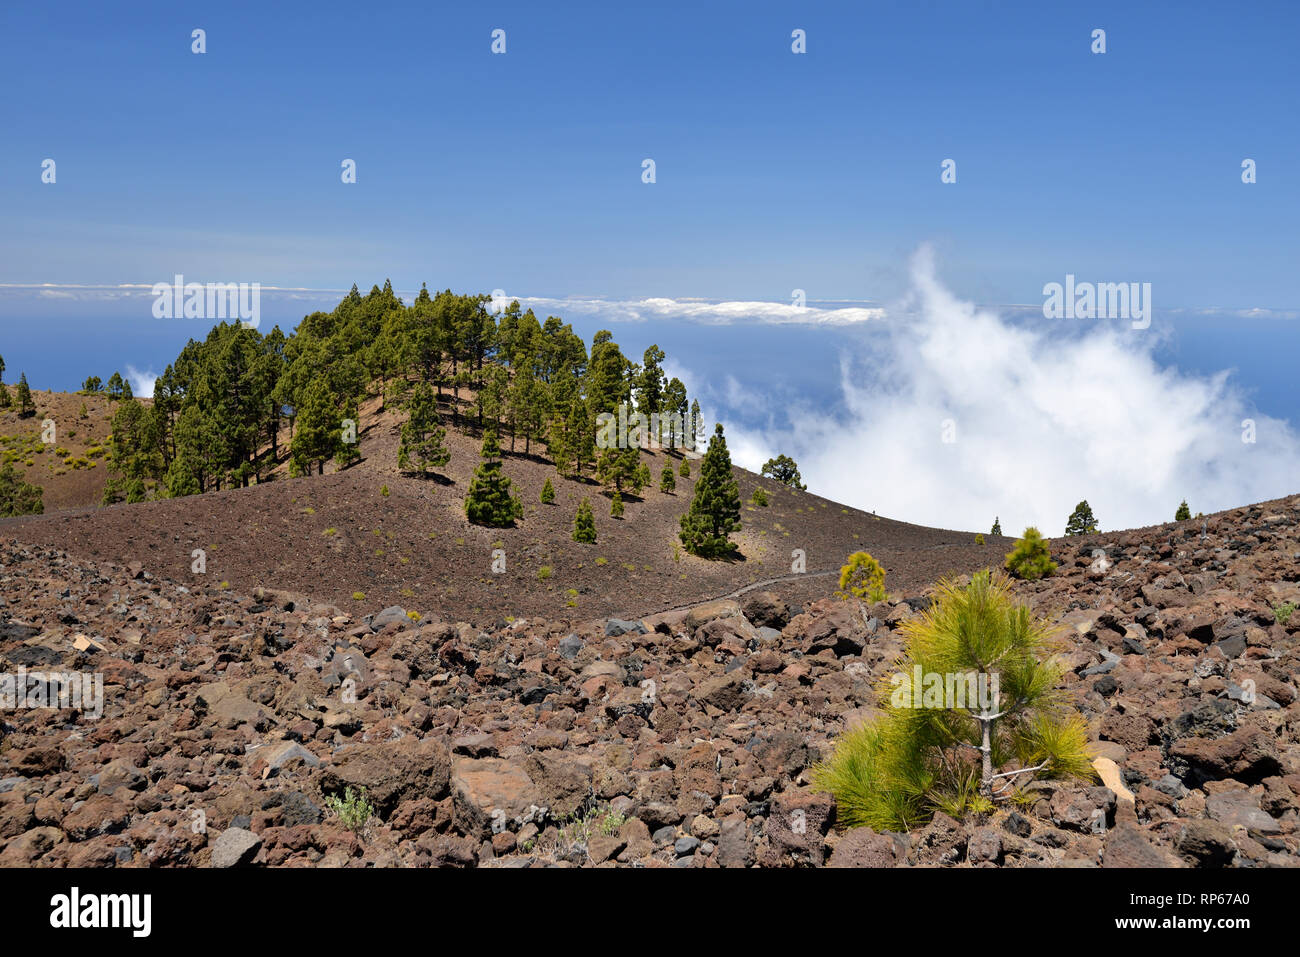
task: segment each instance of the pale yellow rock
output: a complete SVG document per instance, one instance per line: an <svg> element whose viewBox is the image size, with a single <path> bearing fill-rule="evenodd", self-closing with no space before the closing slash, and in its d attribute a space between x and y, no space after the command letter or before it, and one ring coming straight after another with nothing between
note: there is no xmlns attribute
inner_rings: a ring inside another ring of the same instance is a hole
<svg viewBox="0 0 1300 957"><path fill-rule="evenodd" d="M1111 758L1099 757L1094 759L1093 764L1104 785L1116 794L1118 800L1131 804L1135 804L1135 796L1124 784L1118 765Z"/></svg>
<svg viewBox="0 0 1300 957"><path fill-rule="evenodd" d="M83 634L79 634L74 637L74 648L79 651L85 651L93 647L100 651L106 650L104 645L98 641Z"/></svg>

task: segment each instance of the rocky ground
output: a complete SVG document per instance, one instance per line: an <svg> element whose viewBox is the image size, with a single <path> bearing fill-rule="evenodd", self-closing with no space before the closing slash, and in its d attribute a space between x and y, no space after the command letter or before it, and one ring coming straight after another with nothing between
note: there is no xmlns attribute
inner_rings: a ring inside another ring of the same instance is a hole
<svg viewBox="0 0 1300 957"><path fill-rule="evenodd" d="M844 728L871 715L878 683L902 648L897 627L929 601L920 589L868 607L827 596L799 608L764 590L635 621L516 620L485 627L411 617L395 606L363 617L281 591L194 588L132 566L97 564L40 544L0 543L0 671L90 671L104 675L103 717L46 709L0 711L0 864L14 866L745 866L1290 866L1299 862L1300 750L1297 735L1300 613L1281 625L1274 607L1300 601L1300 501L1297 497L1178 524L1052 543L1061 570L1045 582L1018 585L1021 597L1062 624L1069 695L1093 728L1100 781L1094 786L1035 785L1037 800L959 823L943 816L911 835L836 830L833 801L808 785L809 769ZM329 804L348 789L365 787L374 816L350 830Z"/></svg>

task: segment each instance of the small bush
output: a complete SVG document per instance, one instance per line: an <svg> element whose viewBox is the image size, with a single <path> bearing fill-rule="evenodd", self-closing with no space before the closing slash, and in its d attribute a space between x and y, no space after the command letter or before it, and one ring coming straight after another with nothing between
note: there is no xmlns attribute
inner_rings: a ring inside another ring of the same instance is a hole
<svg viewBox="0 0 1300 957"><path fill-rule="evenodd" d="M387 498L390 494L390 489L386 484L382 484L380 490L381 496Z"/></svg>
<svg viewBox="0 0 1300 957"><path fill-rule="evenodd" d="M1296 607L1291 602L1285 602L1275 607L1273 610L1276 622L1286 627Z"/></svg>
<svg viewBox="0 0 1300 957"><path fill-rule="evenodd" d="M753 492L750 500L753 505L764 507L768 506L769 500L765 491L761 488L756 488Z"/></svg>
<svg viewBox="0 0 1300 957"><path fill-rule="evenodd" d="M950 580L941 583L932 609L900 626L907 644L894 674L881 684L882 713L877 719L848 731L838 740L831 758L813 769L813 784L835 796L838 824L848 827L868 826L880 831L907 831L924 825L940 810L952 816L992 811L997 802L1015 801L1015 794L1036 777L1093 781L1086 722L1066 704L1059 690L1062 671L1053 654L1055 629L1047 619L1033 617L1027 607L1013 603L1009 582L986 570L976 574L965 589ZM943 689L954 675L965 679L975 699L948 697ZM913 674L925 675L923 689L909 687Z"/></svg>
<svg viewBox="0 0 1300 957"><path fill-rule="evenodd" d="M884 588L885 570L874 558L862 550L850 555L848 561L841 569L839 583L839 595L845 598L852 596L874 602L886 601L887 595Z"/></svg>
<svg viewBox="0 0 1300 957"><path fill-rule="evenodd" d="M624 514L624 504L620 493L615 492L611 500L611 517L618 519L622 519Z"/></svg>
<svg viewBox="0 0 1300 957"><path fill-rule="evenodd" d="M542 504L552 504L555 500L555 491L549 476L545 481L544 485L540 493L540 500Z"/></svg>
<svg viewBox="0 0 1300 957"><path fill-rule="evenodd" d="M660 490L666 494L675 492L676 483L674 473L671 464L665 464L661 473Z"/></svg>
<svg viewBox="0 0 1300 957"><path fill-rule="evenodd" d="M542 581L548 579L552 576L553 570L551 566L543 565L537 569L537 580Z"/></svg>
<svg viewBox="0 0 1300 957"><path fill-rule="evenodd" d="M1049 575L1056 570L1056 563L1052 561L1050 550L1047 542L1036 528L1031 526L1026 528L1022 538L1017 541L1011 553L1006 556L1005 567L1011 574L1025 580L1036 580Z"/></svg>
<svg viewBox="0 0 1300 957"><path fill-rule="evenodd" d="M361 601L365 599L365 592L357 591L352 594L352 597L354 600Z"/></svg>
<svg viewBox="0 0 1300 957"><path fill-rule="evenodd" d="M343 797L336 795L327 796L325 802L326 808L336 816L342 826L355 832L359 832L364 829L368 821L374 815L374 809L367 799L367 790L364 786L357 792L351 787L346 787Z"/></svg>
<svg viewBox="0 0 1300 957"><path fill-rule="evenodd" d="M983 533L977 533L975 536L974 543L977 545L985 545L985 540Z"/></svg>
<svg viewBox="0 0 1300 957"><path fill-rule="evenodd" d="M576 542L587 544L594 544L597 540L597 532L590 503L584 497L579 504L575 516L572 538ZM604 560L598 559L596 563L601 564Z"/></svg>

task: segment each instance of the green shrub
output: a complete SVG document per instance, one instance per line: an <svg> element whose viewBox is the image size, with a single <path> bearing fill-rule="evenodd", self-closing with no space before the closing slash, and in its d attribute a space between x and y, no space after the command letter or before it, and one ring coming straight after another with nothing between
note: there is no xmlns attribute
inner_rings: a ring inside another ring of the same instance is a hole
<svg viewBox="0 0 1300 957"><path fill-rule="evenodd" d="M985 545L985 536L981 533L977 533L975 536L974 543L977 545Z"/></svg>
<svg viewBox="0 0 1300 957"><path fill-rule="evenodd" d="M549 476L545 481L544 485L540 493L540 500L542 504L552 504L555 500L555 491Z"/></svg>
<svg viewBox="0 0 1300 957"><path fill-rule="evenodd" d="M1284 626L1288 624L1291 617L1295 609L1295 605L1289 602L1285 602L1275 607L1273 610L1276 622Z"/></svg>
<svg viewBox="0 0 1300 957"><path fill-rule="evenodd" d="M350 786L345 788L343 797L336 794L327 796L325 800L326 808L336 816L342 826L355 832L359 832L364 829L368 821L374 813L374 809L367 799L367 788L361 787L358 793Z"/></svg>
<svg viewBox="0 0 1300 957"><path fill-rule="evenodd" d="M540 582L550 578L553 573L552 566L544 565L538 568L537 574L537 578Z"/></svg>
<svg viewBox="0 0 1300 957"><path fill-rule="evenodd" d="M887 595L884 588L885 570L874 558L862 550L850 555L847 563L841 568L839 582L839 596L846 598L850 596L875 602L886 601Z"/></svg>
<svg viewBox="0 0 1300 957"><path fill-rule="evenodd" d="M751 496L750 502L754 505L764 507L768 506L769 500L765 490L756 487Z"/></svg>
<svg viewBox="0 0 1300 957"><path fill-rule="evenodd" d="M1191 516L1190 510L1185 498L1180 504L1176 511L1175 517L1175 521L1182 521L1189 520Z"/></svg>
<svg viewBox="0 0 1300 957"><path fill-rule="evenodd" d="M1049 545L1036 528L1031 526L1026 528L1022 538L1017 541L1011 553L1006 556L1005 567L1013 575L1025 580L1036 580L1051 574L1058 567L1052 560Z"/></svg>
<svg viewBox="0 0 1300 957"><path fill-rule="evenodd" d="M594 517L589 501L584 498L579 503L575 517L572 537L575 542L587 544L594 544L598 538L594 521ZM603 564L603 559L597 559L597 564Z"/></svg>
<svg viewBox="0 0 1300 957"><path fill-rule="evenodd" d="M615 492L611 499L611 517L618 519L622 519L624 514L624 504L620 493Z"/></svg>
<svg viewBox="0 0 1300 957"><path fill-rule="evenodd" d="M665 493L673 493L675 490L676 482L673 470L671 464L665 464L661 473L660 490Z"/></svg>
<svg viewBox="0 0 1300 957"><path fill-rule="evenodd" d="M906 646L896 673L881 684L883 711L877 719L847 732L839 739L830 758L813 769L813 784L836 797L838 824L848 827L868 826L877 830L904 831L925 825L938 809L952 816L990 811L1036 777L1093 779L1086 724L1081 716L1067 708L1058 686L1063 673L1052 655L1053 626L1045 619L1034 619L1027 607L1013 604L1009 582L984 570L964 589L951 580L941 583L931 610L901 625ZM965 678L975 700L932 694L934 675L942 693L954 675ZM916 674L923 675L923 690L909 687Z"/></svg>

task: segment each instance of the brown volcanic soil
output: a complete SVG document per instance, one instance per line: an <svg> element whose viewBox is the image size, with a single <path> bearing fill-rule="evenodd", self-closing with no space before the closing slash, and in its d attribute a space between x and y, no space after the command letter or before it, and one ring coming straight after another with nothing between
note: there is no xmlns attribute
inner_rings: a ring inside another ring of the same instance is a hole
<svg viewBox="0 0 1300 957"><path fill-rule="evenodd" d="M627 500L624 520L611 519L608 502L596 485L561 479L545 458L507 454L504 467L525 505L525 517L513 529L485 529L467 523L462 500L479 457L480 437L449 430L448 482L404 476L395 468L401 414L378 412L374 400L362 407L361 462L346 471L299 479L282 478L249 488L100 509L83 509L0 522L3 536L58 547L74 555L126 564L136 561L156 576L208 585L224 582L239 592L261 586L296 592L358 615L395 604L429 617L484 622L539 615L577 620L620 615L635 617L722 596L761 582L797 604L828 595L847 554L864 548L885 565L889 590L918 589L945 575L998 564L1010 545L1007 538L976 547L973 534L928 528L870 515L736 468L743 501L760 485L769 494L769 507L745 506L738 561L709 561L686 555L677 545L678 518L686 510L700 466L669 495L657 490L664 461L681 462L664 454L648 455L655 486ZM581 497L592 499L599 543L585 546L571 541L572 519ZM206 551L206 573L201 578L190 571L194 549ZM792 550L805 550L807 574L791 575ZM499 546L506 552L507 572L491 573L492 551ZM556 489L556 504L540 505L539 493L548 476Z"/></svg>
<svg viewBox="0 0 1300 957"><path fill-rule="evenodd" d="M428 619L415 624L398 608L359 618L333 608L187 582L0 539L0 672L69 671L98 676L103 694L55 709L30 701L0 711L0 867L320 866L955 867L1294 867L1300 864L1300 621L1286 606L1300 606L1300 495L1171 525L1051 543L1059 570L1047 580L1017 583L1014 591L1059 628L1062 699L1086 726L1100 781L1035 781L992 811L953 819L942 813L907 834L845 828L833 797L816 789L811 771L845 731L874 714L926 595L905 593L881 604L823 598L798 613L764 591L638 621L568 623L537 618L486 628ZM355 833L330 808L330 800L363 787L375 812Z"/></svg>

